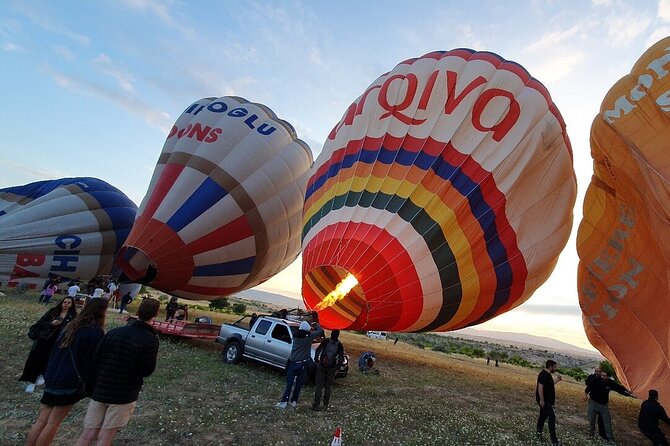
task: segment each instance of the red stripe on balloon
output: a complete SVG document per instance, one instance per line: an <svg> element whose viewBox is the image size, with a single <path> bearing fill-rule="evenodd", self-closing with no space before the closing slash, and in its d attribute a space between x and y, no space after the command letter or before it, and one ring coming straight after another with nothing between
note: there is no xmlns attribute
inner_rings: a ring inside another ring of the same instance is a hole
<svg viewBox="0 0 670 446"><path fill-rule="evenodd" d="M152 218L156 210L163 200L183 170L185 166L176 164L166 164L164 167L160 177L154 188L150 198L145 208L142 213L143 216Z"/></svg>
<svg viewBox="0 0 670 446"><path fill-rule="evenodd" d="M255 235L245 215L239 217L196 240L188 244L188 249L191 256L225 246Z"/></svg>

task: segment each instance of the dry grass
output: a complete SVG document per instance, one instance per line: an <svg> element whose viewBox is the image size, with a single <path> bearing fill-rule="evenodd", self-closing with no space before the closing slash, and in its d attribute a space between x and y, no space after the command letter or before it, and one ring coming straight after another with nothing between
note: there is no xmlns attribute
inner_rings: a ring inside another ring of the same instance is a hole
<svg viewBox="0 0 670 446"><path fill-rule="evenodd" d="M342 426L344 445L541 445L532 438L537 412L533 392L537 371L502 364L499 368L485 365L485 361L424 350L399 342L375 340L353 333L342 333L342 340L353 362L349 377L337 381L332 397L333 411L318 414L309 410L313 388L306 387L297 410L279 410L273 407L283 390L284 382L281 372L263 365L247 362L234 366L221 363L219 346L212 342L162 339L157 370L145 383L135 415L128 426L117 434L116 445L329 445L336 426ZM43 313L45 307L37 305L35 296L14 296L0 297L0 336L6 346L0 360L0 377L3 395L0 399L0 445L20 445L37 413L40 392L31 395L24 393L22 384L16 381L30 346L26 333L29 325ZM587 438L583 385L567 378L557 386L558 400L557 412L559 437L567 445L600 445L599 441ZM619 445L645 444L634 424L640 401L614 395L610 404ZM86 402L80 402L62 426L54 444L72 445L81 430ZM365 350L373 350L378 354L381 376L361 375L354 366L358 355ZM216 314L216 321L235 320L236 316ZM107 327L121 323L112 315Z"/></svg>

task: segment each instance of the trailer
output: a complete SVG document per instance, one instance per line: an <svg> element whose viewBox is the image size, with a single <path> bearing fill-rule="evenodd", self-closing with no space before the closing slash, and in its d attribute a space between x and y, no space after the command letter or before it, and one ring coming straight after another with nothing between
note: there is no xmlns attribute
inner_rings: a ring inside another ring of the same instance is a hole
<svg viewBox="0 0 670 446"><path fill-rule="evenodd" d="M154 319L150 323L157 332L164 334L187 338L210 339L215 340L220 333L221 325L211 324L212 323L193 322L178 320L159 321Z"/></svg>

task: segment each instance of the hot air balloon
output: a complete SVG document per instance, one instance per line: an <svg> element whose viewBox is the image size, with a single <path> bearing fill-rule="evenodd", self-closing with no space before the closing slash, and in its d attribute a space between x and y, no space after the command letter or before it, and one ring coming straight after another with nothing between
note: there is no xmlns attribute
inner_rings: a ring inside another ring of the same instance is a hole
<svg viewBox="0 0 670 446"><path fill-rule="evenodd" d="M266 106L250 102L238 97L203 98L188 106L175 123L166 140L147 193L140 207L137 220L116 261L126 280L141 282L168 293L187 299L214 299L256 286L271 277L294 261L300 250L302 207L308 171L313 161L310 148L297 137L294 129L289 123L280 119Z"/></svg>
<svg viewBox="0 0 670 446"><path fill-rule="evenodd" d="M445 52L434 52L402 62L372 83L349 107L340 121L335 125L313 167L307 187L303 221L303 298L307 308L318 310L321 323L331 328L409 332L454 330L483 322L524 302L550 274L570 234L576 187L569 141L561 115L544 87L520 66L489 52L458 49Z"/></svg>
<svg viewBox="0 0 670 446"><path fill-rule="evenodd" d="M648 49L634 65L629 75L622 78L609 90L591 127L591 149L594 162L594 175L584 197L583 216L577 235L577 250L580 260L578 271L578 294L586 333L590 341L614 366L621 381L638 396L646 398L648 388L658 389L662 400L670 404L670 371L669 352L670 276L670 158L666 152L670 138L670 78L668 68L670 60L670 38L665 38Z"/></svg>
<svg viewBox="0 0 670 446"><path fill-rule="evenodd" d="M13 287L24 281L30 289L41 285L45 278L56 276L64 278L88 280L98 275L109 274L112 268L114 256L125 240L134 221L137 206L122 192L104 181L94 178L81 177L36 182L21 186L0 189L0 284Z"/></svg>

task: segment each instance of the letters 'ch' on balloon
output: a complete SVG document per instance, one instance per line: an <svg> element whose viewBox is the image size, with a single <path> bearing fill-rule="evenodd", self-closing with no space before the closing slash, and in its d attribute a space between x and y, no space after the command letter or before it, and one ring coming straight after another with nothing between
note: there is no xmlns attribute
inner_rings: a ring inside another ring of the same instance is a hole
<svg viewBox="0 0 670 446"><path fill-rule="evenodd" d="M670 195L670 157L667 150L670 137L670 38L665 38L648 49L635 64L630 73L621 79L609 90L591 127L591 150L593 159L594 175L584 197L583 214L577 237L577 250L580 260L578 268L578 291L586 333L590 341L615 366L618 378L641 398L646 398L648 389L656 388L667 406L670 402L670 370L668 338L670 323Z"/></svg>
<svg viewBox="0 0 670 446"><path fill-rule="evenodd" d="M321 321L326 327L411 332L452 330L480 323L523 303L550 274L570 234L576 191L571 149L563 120L545 88L519 65L488 52L458 49L446 52L433 52L401 63L372 83L351 105L329 135L308 182L303 223L303 298L307 307L318 310Z"/></svg>
<svg viewBox="0 0 670 446"><path fill-rule="evenodd" d="M109 274L112 268L114 256L127 237L134 222L137 206L118 189L99 179L81 177L35 182L26 185L0 189L0 284L13 287L24 281L31 289L42 285L44 278L58 276L62 278L88 280L98 275Z"/></svg>
<svg viewBox="0 0 670 446"><path fill-rule="evenodd" d="M310 148L297 137L294 129L289 123L278 118L268 107L236 97L202 98L188 107L177 120L166 140L147 193L140 207L137 220L116 262L127 279L148 284L157 289L188 299L214 299L256 286L288 266L300 254L302 207L308 172L313 160Z"/></svg>

